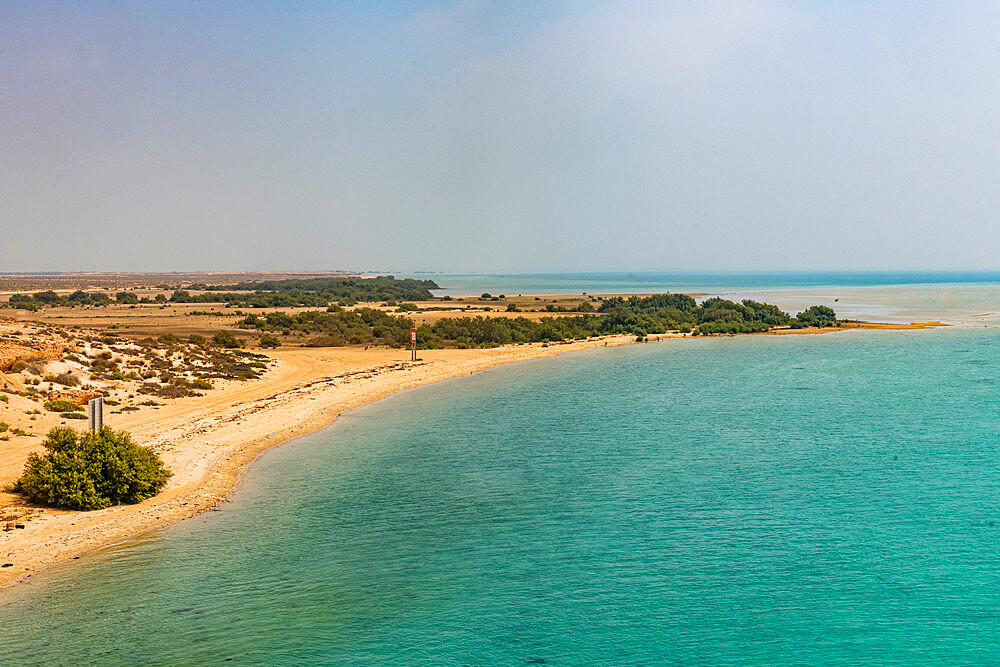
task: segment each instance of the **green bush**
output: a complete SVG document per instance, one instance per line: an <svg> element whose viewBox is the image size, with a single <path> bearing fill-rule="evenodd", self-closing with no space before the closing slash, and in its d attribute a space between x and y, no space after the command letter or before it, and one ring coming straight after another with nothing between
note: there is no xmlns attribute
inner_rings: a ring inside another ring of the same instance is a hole
<svg viewBox="0 0 1000 667"><path fill-rule="evenodd" d="M191 386L196 389L207 390L212 389L212 385L210 381L202 378L197 378L191 382Z"/></svg>
<svg viewBox="0 0 1000 667"><path fill-rule="evenodd" d="M333 334L317 336L310 339L304 344L308 347L340 347L345 345L347 341L344 337L334 332Z"/></svg>
<svg viewBox="0 0 1000 667"><path fill-rule="evenodd" d="M81 408L73 403L65 400L54 400L44 402L44 407L47 411L54 412L72 412L79 411Z"/></svg>
<svg viewBox="0 0 1000 667"><path fill-rule="evenodd" d="M837 322L835 311L827 306L816 305L808 308L796 316L797 323L803 326L810 327L835 326Z"/></svg>
<svg viewBox="0 0 1000 667"><path fill-rule="evenodd" d="M65 419L87 419L87 416L80 412L64 412L59 415Z"/></svg>
<svg viewBox="0 0 1000 667"><path fill-rule="evenodd" d="M6 432L9 428L9 425L5 422L0 422L0 433Z"/></svg>
<svg viewBox="0 0 1000 667"><path fill-rule="evenodd" d="M226 348L239 348L243 347L243 343L232 332L226 331L221 331L213 335L212 342L217 345Z"/></svg>
<svg viewBox="0 0 1000 667"><path fill-rule="evenodd" d="M280 342L278 338L269 334L265 334L260 337L259 343L260 347L265 348L276 348L280 346Z"/></svg>
<svg viewBox="0 0 1000 667"><path fill-rule="evenodd" d="M100 509L119 504L134 504L153 496L164 487L171 473L164 468L161 460L151 449L134 444L128 434L105 427L97 433L79 434L71 428L58 428L51 430L43 444L48 452L42 456L30 454L23 474L16 484L14 490L25 495L30 501L63 509L82 510Z"/></svg>

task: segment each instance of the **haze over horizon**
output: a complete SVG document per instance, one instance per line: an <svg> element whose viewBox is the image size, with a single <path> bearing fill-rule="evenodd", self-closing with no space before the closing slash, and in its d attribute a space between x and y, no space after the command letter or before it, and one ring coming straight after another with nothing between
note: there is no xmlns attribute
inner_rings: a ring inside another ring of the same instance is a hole
<svg viewBox="0 0 1000 667"><path fill-rule="evenodd" d="M305 2L270 6L239 3L0 3L0 236L5 252L0 271L136 271L362 269L504 272L604 270L983 270L997 267L1000 209L994 178L1000 163L1000 5L984 2L953 4L888 2L874 6L759 0L702 2L410 2L385 4Z"/></svg>

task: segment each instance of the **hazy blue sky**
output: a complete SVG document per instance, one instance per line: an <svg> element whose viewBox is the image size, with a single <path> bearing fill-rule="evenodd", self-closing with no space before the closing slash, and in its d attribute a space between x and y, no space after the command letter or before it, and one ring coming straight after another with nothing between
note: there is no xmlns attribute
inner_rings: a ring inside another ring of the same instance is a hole
<svg viewBox="0 0 1000 667"><path fill-rule="evenodd" d="M624 269L845 269L996 268L1000 239L1000 5L996 2L780 2L776 1L448 2L0 2L0 270L167 270L301 268L485 271Z"/></svg>

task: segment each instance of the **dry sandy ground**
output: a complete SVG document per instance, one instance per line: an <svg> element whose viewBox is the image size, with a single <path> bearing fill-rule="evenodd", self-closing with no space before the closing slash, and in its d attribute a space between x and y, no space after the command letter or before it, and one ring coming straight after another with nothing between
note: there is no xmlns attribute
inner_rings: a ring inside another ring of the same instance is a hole
<svg viewBox="0 0 1000 667"><path fill-rule="evenodd" d="M410 362L407 350L346 348L288 348L269 353L279 362L260 379L232 385L204 396L178 399L154 409L114 416L108 425L131 432L136 442L155 448L174 475L164 492L142 504L85 512L19 507L21 500L13 494L0 494L0 510L17 511L28 517L24 528L0 533L0 564L12 564L0 570L0 587L20 581L46 566L72 558L208 509L232 490L242 469L263 451L286 440L325 426L339 413L400 390L471 373L500 364L544 357L575 350L634 342L632 335L563 344L503 347L486 350L420 350L420 362ZM40 451L40 444L14 449L0 448L0 467L10 482L30 451Z"/></svg>

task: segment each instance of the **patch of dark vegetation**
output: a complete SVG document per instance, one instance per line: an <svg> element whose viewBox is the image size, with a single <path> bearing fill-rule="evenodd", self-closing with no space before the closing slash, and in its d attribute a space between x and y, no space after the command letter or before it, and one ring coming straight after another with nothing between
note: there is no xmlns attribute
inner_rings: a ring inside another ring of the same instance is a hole
<svg viewBox="0 0 1000 667"><path fill-rule="evenodd" d="M229 349L236 349L244 347L242 341L230 331L220 331L213 336L212 343L221 347Z"/></svg>
<svg viewBox="0 0 1000 667"><path fill-rule="evenodd" d="M204 361L205 365L198 368L198 375L204 379L227 379L246 380L258 378L267 368L268 358L264 355L248 352L242 351L212 351Z"/></svg>
<svg viewBox="0 0 1000 667"><path fill-rule="evenodd" d="M202 394L189 386L174 384L161 385L153 383L144 383L137 389L138 393L152 395L163 398L173 399L194 396L201 396Z"/></svg>
<svg viewBox="0 0 1000 667"><path fill-rule="evenodd" d="M808 308L796 316L796 320L790 325L794 328L811 327L820 327L837 326L836 314L834 310L826 306L816 305Z"/></svg>
<svg viewBox="0 0 1000 667"><path fill-rule="evenodd" d="M8 301L0 306L33 311L37 311L44 307L53 306L67 306L71 307L84 306L102 306L112 303L111 298L105 292L86 292L78 290L67 296L61 296L51 290L28 294L13 294Z"/></svg>
<svg viewBox="0 0 1000 667"><path fill-rule="evenodd" d="M814 306L793 317L773 305L747 300L738 303L720 298L711 298L699 304L691 296L683 294L661 294L647 297L615 297L604 299L595 313L547 317L532 321L523 317L464 317L446 318L418 327L417 338L419 348L458 347L486 347L517 343L553 342L616 334L634 335L641 340L650 335L676 331L698 335L748 333L765 331L778 327L826 326L837 323L835 313L826 306ZM250 314L239 322L239 327L268 332L294 333L307 336L306 346L341 346L351 344L374 344L401 347L408 345L410 328L414 327L414 321L408 317L391 315L380 310L360 308L351 312L329 307L326 311L310 311L295 313L274 312L261 315Z"/></svg>
<svg viewBox="0 0 1000 667"><path fill-rule="evenodd" d="M259 281L213 286L197 285L205 290L202 294L193 294L187 290L175 290L169 300L175 303L222 303L232 307L264 308L269 307L320 307L335 303L342 305L351 305L361 302L426 300L432 298L431 289L437 289L438 285L430 280L398 279L393 276L380 276L373 278L326 278Z"/></svg>
<svg viewBox="0 0 1000 667"><path fill-rule="evenodd" d="M0 306L35 311L52 306L105 306L114 303L133 305L138 304L189 303L221 303L231 306L256 308L273 307L320 307L335 303L342 305L353 305L359 302L428 300L433 297L430 290L439 288L433 280L399 279L388 275L371 278L326 278L256 281L212 286L201 284L191 285L188 290L175 289L170 297L160 294L152 299L129 292L119 292L112 298L108 293L77 291L67 296L60 296L51 290L29 294L16 294ZM220 316L224 314L202 310L201 315ZM192 294L191 290L200 290L201 294ZM173 289L169 285L162 289Z"/></svg>
<svg viewBox="0 0 1000 667"><path fill-rule="evenodd" d="M64 400L54 400L52 401L47 401L42 405L47 411L64 413L67 412L75 412L81 410L81 408L75 404Z"/></svg>

